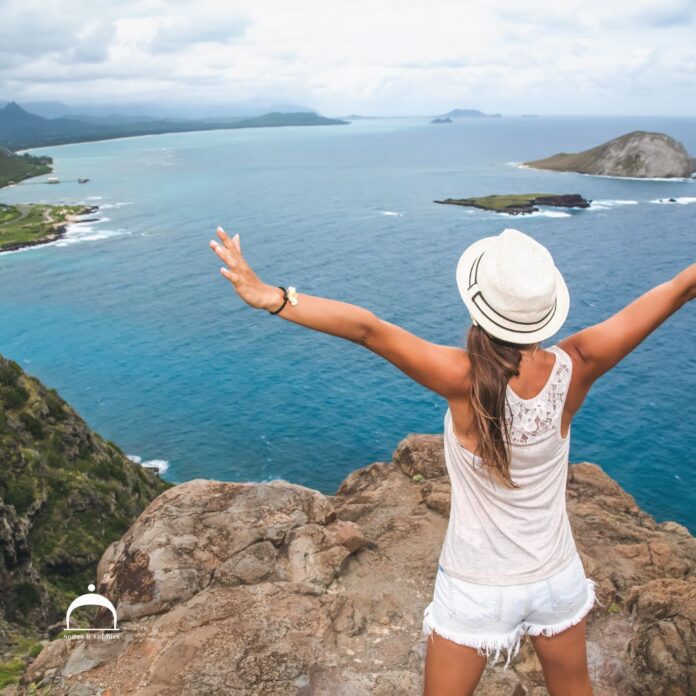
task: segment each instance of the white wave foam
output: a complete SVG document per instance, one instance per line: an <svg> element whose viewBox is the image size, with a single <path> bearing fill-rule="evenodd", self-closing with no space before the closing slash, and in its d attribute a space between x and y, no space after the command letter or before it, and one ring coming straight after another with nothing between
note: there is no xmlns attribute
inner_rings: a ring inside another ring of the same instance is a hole
<svg viewBox="0 0 696 696"><path fill-rule="evenodd" d="M129 460L144 467L156 468L161 476L169 469L169 462L165 460L155 459L143 461L141 456L136 455L126 455Z"/></svg>
<svg viewBox="0 0 696 696"><path fill-rule="evenodd" d="M589 174L582 173L583 176L591 176L603 178L618 179L624 180L639 181L675 182L682 183L692 181L694 180L690 177L639 177L621 176L611 175ZM573 173L572 171L567 173Z"/></svg>
<svg viewBox="0 0 696 696"><path fill-rule="evenodd" d="M120 208L126 206L133 205L133 203L131 202L118 202L114 203L107 203L100 206L100 210L115 208Z"/></svg>
<svg viewBox="0 0 696 696"><path fill-rule="evenodd" d="M570 213L560 211L544 210L540 210L535 212L524 214L523 217L541 217L560 218L564 218L571 217Z"/></svg>
<svg viewBox="0 0 696 696"><path fill-rule="evenodd" d="M688 177L638 177L594 174L569 171L559 171L542 168L531 167L524 164L517 164L518 168L527 169L533 169L540 171L552 172L556 174L576 174L584 176L593 177L615 179L637 181L678 182L676 183L692 182L695 180L693 174Z"/></svg>
<svg viewBox="0 0 696 696"><path fill-rule="evenodd" d="M102 220L91 223L79 222L70 224L67 226L65 235L63 237L52 244L56 246L63 247L78 243L90 241L97 241L121 235L127 232L125 228L113 229L101 229L95 230L93 225L104 220Z"/></svg>
<svg viewBox="0 0 696 696"><path fill-rule="evenodd" d="M675 203L683 205L687 204L696 203L696 197L682 196L683 197L665 198L655 199L650 202L660 204L671 204Z"/></svg>
<svg viewBox="0 0 696 696"><path fill-rule="evenodd" d="M401 212L391 211L382 211L382 215L386 216L401 217L402 213Z"/></svg>
<svg viewBox="0 0 696 696"><path fill-rule="evenodd" d="M103 196L89 196L85 199L88 200L102 200L103 198Z"/></svg>
<svg viewBox="0 0 696 696"><path fill-rule="evenodd" d="M600 199L596 200L592 199L589 210L606 210L613 207L629 205L637 205L638 201L633 200L611 199Z"/></svg>
<svg viewBox="0 0 696 696"><path fill-rule="evenodd" d="M89 222L77 222L68 224L64 235L55 241L32 245L13 250L2 251L1 254L14 254L27 252L47 247L64 247L83 242L104 240L109 238L132 233L125 228L111 229L103 229L95 230L92 225L106 221L106 219Z"/></svg>

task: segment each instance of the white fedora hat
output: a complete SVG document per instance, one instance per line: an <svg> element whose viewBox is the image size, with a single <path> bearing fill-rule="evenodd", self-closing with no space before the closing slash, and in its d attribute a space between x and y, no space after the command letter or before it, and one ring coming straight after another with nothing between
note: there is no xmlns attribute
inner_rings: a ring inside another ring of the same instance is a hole
<svg viewBox="0 0 696 696"><path fill-rule="evenodd" d="M460 257L456 271L458 289L474 323L480 325L487 333L506 342L524 344L539 342L553 335L560 329L568 314L570 301L567 286L550 253L544 246L529 236L514 228L506 228L499 235L482 238L468 247Z"/></svg>

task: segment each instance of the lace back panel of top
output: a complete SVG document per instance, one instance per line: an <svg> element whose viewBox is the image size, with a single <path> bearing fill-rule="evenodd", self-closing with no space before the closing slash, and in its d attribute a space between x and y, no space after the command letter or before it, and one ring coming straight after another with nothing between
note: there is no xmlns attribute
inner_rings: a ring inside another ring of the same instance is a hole
<svg viewBox="0 0 696 696"><path fill-rule="evenodd" d="M450 408L446 412L444 422L445 459L451 484L451 506L448 527L439 560L445 571L466 581L503 585L533 582L543 579L562 569L573 557L575 545L566 510L565 500L570 440L570 430L564 439L560 433L563 410L572 374L572 358L562 349L555 345L547 349L555 354L554 366L544 388L532 399L522 399L507 385L507 417L511 440L511 476L519 488L511 489L492 481L479 457L462 445L455 435Z"/></svg>
<svg viewBox="0 0 696 696"><path fill-rule="evenodd" d="M555 427L560 427L563 409L572 371L572 363L566 353L556 346L552 346L548 349L556 354L556 359L549 378L541 392L531 399L522 399L507 385L506 418L510 434L511 444L528 444L536 440Z"/></svg>

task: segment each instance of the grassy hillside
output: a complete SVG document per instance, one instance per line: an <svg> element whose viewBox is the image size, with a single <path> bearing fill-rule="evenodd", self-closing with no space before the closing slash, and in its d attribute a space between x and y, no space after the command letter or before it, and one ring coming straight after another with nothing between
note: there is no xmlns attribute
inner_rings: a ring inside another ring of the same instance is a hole
<svg viewBox="0 0 696 696"><path fill-rule="evenodd" d="M507 214L521 214L530 213L538 210L537 205L557 207L585 208L590 206L590 202L578 194L529 193L531 194L516 194L494 195L470 198L436 200L437 203L472 207Z"/></svg>
<svg viewBox="0 0 696 696"><path fill-rule="evenodd" d="M45 174L50 172L52 160L50 157L35 157L27 154L23 155L17 155L6 150L0 149L0 188L9 184L18 182L24 179Z"/></svg>
<svg viewBox="0 0 696 696"><path fill-rule="evenodd" d="M135 518L151 500L171 485L129 460L118 447L95 434L73 409L53 390L45 387L36 379L25 374L18 364L0 356L0 531L0 624L4 619L21 627L44 628L61 619L72 598L85 592L88 583L95 582L97 562L108 545L122 536Z"/></svg>

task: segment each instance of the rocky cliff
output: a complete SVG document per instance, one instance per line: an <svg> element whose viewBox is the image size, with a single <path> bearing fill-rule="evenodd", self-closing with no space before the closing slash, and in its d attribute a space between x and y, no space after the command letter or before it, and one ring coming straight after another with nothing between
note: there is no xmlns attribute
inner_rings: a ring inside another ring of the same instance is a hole
<svg viewBox="0 0 696 696"><path fill-rule="evenodd" d="M523 163L533 168L622 177L658 178L689 177L695 170L693 161L682 144L665 134L641 131L633 131L591 149L576 153L560 153L547 158Z"/></svg>
<svg viewBox="0 0 696 696"><path fill-rule="evenodd" d="M439 553L446 528L450 494L441 435L409 435L399 444L390 461L373 463L350 474L332 497L282 480L257 485L196 480L169 489L152 502L121 539L110 546L99 563L99 591L115 601L120 619L118 640L49 641L16 686L8 687L7 693L35 693L32 689L46 689L52 696L164 696L210 694L277 696L421 695L425 640L421 634L422 611L431 598ZM581 462L570 467L567 503L576 541L588 575L597 581L598 602L590 613L588 631L589 664L597 696L696 694L696 542L685 528L673 522L659 524L596 465ZM544 696L543 675L527 638L509 670L489 664L477 692L483 696ZM95 624L104 626L109 617L96 613Z"/></svg>
<svg viewBox="0 0 696 696"><path fill-rule="evenodd" d="M38 380L25 374L17 363L0 357L0 589L0 655L14 644L63 619L68 604L88 583L96 580L97 562L110 543L120 538L149 502L170 485L128 460L118 447L95 434L78 415L54 390L46 389Z"/></svg>

